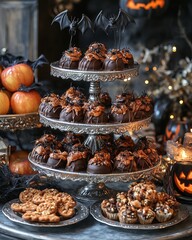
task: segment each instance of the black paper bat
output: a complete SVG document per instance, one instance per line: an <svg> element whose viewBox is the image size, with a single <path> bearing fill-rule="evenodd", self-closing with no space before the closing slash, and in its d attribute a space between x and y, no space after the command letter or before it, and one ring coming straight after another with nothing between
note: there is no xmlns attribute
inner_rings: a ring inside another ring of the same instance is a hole
<svg viewBox="0 0 192 240"><path fill-rule="evenodd" d="M101 28L102 29L107 33L109 29L120 29L124 31L126 27L129 23L135 23L134 19L131 16L121 9L120 8L117 17L116 16L112 16L108 18L103 15L103 11L101 10L99 14L97 16L94 23L95 23L95 27Z"/></svg>
<svg viewBox="0 0 192 240"><path fill-rule="evenodd" d="M77 30L80 30L83 35L88 29L89 29L93 31L94 33L94 27L92 22L86 15L82 14L82 17L79 21L79 19L74 17L72 20L69 19L68 14L68 10L66 10L60 13L53 19L52 24L55 22L58 22L61 30L65 28L69 27L69 32L71 36L70 45L71 47L72 37L76 35Z"/></svg>

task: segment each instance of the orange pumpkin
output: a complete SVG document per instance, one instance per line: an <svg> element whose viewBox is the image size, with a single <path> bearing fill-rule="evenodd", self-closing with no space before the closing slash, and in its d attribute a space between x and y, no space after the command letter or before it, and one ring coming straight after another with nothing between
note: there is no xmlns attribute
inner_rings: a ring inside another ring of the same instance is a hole
<svg viewBox="0 0 192 240"><path fill-rule="evenodd" d="M180 193L181 195L188 196L192 197L192 162L188 161L181 161L183 162L178 162L174 164L172 171L173 180L173 184L176 191Z"/></svg>
<svg viewBox="0 0 192 240"><path fill-rule="evenodd" d="M166 129L165 130L164 141L170 140L177 141L182 144L184 136L185 133L190 131L191 127L191 123L187 121L184 121L170 120L167 125Z"/></svg>
<svg viewBox="0 0 192 240"><path fill-rule="evenodd" d="M131 15L136 18L137 17L144 17L154 15L159 15L165 12L169 4L169 0L121 0L120 2L121 8L128 12Z"/></svg>

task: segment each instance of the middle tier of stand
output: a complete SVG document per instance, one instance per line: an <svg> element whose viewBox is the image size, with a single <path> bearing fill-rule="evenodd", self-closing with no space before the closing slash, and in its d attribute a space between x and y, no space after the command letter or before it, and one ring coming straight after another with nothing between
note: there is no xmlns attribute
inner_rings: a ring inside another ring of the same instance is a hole
<svg viewBox="0 0 192 240"><path fill-rule="evenodd" d="M121 123L112 123L94 124L78 123L62 121L60 120L48 118L40 114L40 122L46 126L49 126L54 129L58 129L61 131L71 131L75 133L81 134L85 133L86 134L108 134L112 133L116 134L120 134L128 132L130 133L136 131L137 131L148 126L150 126L149 125L151 121L151 117L138 121L133 122Z"/></svg>

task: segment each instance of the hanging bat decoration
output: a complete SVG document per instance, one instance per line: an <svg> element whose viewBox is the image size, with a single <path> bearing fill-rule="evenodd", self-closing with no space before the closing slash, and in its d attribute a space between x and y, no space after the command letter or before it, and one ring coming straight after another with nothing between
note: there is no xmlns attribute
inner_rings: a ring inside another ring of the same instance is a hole
<svg viewBox="0 0 192 240"><path fill-rule="evenodd" d="M112 16L108 18L103 15L103 11L101 10L97 16L94 23L95 28L100 28L105 31L104 32L108 34L109 29L110 30L114 31L115 39L115 43L117 39L116 33L118 32L118 36L120 32L120 31L124 31L128 24L131 23L135 23L135 21L131 16L121 9L120 8L117 16ZM120 36L118 37L120 38ZM120 41L120 39L118 40Z"/></svg>
<svg viewBox="0 0 192 240"><path fill-rule="evenodd" d="M65 28L69 27L69 32L71 36L69 47L71 47L72 41L73 36L75 36L78 29L79 30L80 30L83 35L89 29L94 32L94 27L92 22L86 15L82 14L82 18L80 20L77 18L75 18L75 17L70 20L68 16L68 10L66 10L60 13L53 19L52 24L55 22L58 22L60 26L61 31L62 30Z"/></svg>

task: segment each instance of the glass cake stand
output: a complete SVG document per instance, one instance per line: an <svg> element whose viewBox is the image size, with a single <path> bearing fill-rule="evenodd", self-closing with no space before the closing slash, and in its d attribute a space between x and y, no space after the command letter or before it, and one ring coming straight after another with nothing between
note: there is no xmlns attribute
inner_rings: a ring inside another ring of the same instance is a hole
<svg viewBox="0 0 192 240"><path fill-rule="evenodd" d="M105 184L107 182L118 182L120 181L125 182L134 181L147 178L153 174L160 165L160 160L155 166L151 168L140 171L127 173L96 174L83 173L77 172L69 172L62 170L50 168L45 165L37 163L29 154L29 159L34 169L48 176L63 180L68 179L75 181L85 181L89 184L78 190L77 198L84 200L98 200L114 194L114 190L107 188ZM148 126L151 121L151 117L138 121L126 123L114 123L96 124L74 123L57 120L48 118L40 114L40 121L41 123L54 129L58 129L61 131L71 131L80 134L88 134L88 136L84 143L85 145L90 147L95 152L100 144L97 139L97 134L123 134L123 133L136 131ZM70 79L74 81L79 81L81 80L90 82L89 93L89 100L93 101L98 99L101 91L100 82L114 81L116 80L121 81L128 80L139 75L139 64L135 63L133 67L120 71L85 71L66 69L60 68L58 62L55 62L50 65L51 69L51 75L65 79Z"/></svg>

